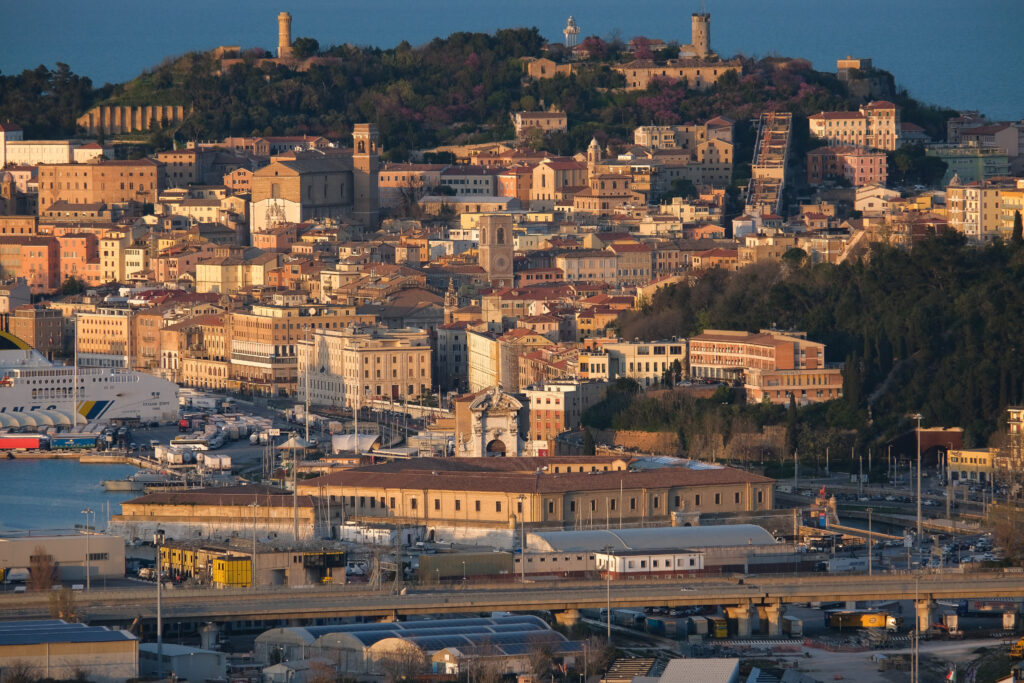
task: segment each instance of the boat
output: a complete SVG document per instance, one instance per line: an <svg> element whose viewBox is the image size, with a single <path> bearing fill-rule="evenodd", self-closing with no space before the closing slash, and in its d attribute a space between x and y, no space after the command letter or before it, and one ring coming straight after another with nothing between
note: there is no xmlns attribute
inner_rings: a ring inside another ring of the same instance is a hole
<svg viewBox="0 0 1024 683"><path fill-rule="evenodd" d="M101 483L106 491L143 491L149 486L173 484L180 481L180 477L164 473L141 470L122 479L114 480L106 480Z"/></svg>
<svg viewBox="0 0 1024 683"><path fill-rule="evenodd" d="M11 428L81 425L96 421L131 420L166 423L178 419L178 388L176 384L150 374L117 368L85 368L54 363L15 335L0 331L0 429Z"/></svg>

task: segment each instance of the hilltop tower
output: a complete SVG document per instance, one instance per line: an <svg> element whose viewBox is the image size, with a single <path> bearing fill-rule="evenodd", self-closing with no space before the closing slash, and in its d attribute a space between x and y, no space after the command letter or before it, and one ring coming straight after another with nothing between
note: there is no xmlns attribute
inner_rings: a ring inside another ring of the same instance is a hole
<svg viewBox="0 0 1024 683"><path fill-rule="evenodd" d="M578 43L578 37L581 29L576 24L573 16L570 16L563 32L565 39L565 46L570 49L574 48Z"/></svg>
<svg viewBox="0 0 1024 683"><path fill-rule="evenodd" d="M352 162L353 172L353 218L366 228L373 229L377 228L379 217L379 202L378 183L380 135L374 124L363 123L354 125Z"/></svg>
<svg viewBox="0 0 1024 683"><path fill-rule="evenodd" d="M711 54L710 43L710 14L706 12L693 13L691 19L691 45L696 56L700 58L706 58Z"/></svg>
<svg viewBox="0 0 1024 683"><path fill-rule="evenodd" d="M588 170L588 177L592 178L596 172L596 166L602 159L602 151L597 139L593 137L587 149L586 155Z"/></svg>
<svg viewBox="0 0 1024 683"><path fill-rule="evenodd" d="M489 282L492 288L503 288L512 287L514 283L513 266L514 249L512 216L494 214L481 216L479 222L479 236L478 263L487 273Z"/></svg>
<svg viewBox="0 0 1024 683"><path fill-rule="evenodd" d="M444 310L443 315L445 324L454 322L454 318L455 312L458 308L459 298L452 279L450 277L447 291L444 298Z"/></svg>
<svg viewBox="0 0 1024 683"><path fill-rule="evenodd" d="M281 12L278 16L278 27L279 31L277 56L282 59L291 58L293 54L291 35L291 15L287 12Z"/></svg>

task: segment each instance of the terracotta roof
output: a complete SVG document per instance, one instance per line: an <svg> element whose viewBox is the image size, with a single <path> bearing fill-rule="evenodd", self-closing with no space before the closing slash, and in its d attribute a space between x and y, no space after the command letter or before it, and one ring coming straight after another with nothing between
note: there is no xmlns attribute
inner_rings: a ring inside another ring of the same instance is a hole
<svg viewBox="0 0 1024 683"><path fill-rule="evenodd" d="M189 491L158 493L149 494L127 501L122 505L207 505L237 507L243 507L255 502L262 507L291 507L293 503L293 496L284 490L260 485L249 485L199 489ZM311 507L313 503L312 496L298 496L298 507Z"/></svg>
<svg viewBox="0 0 1024 683"><path fill-rule="evenodd" d="M447 463L445 459L419 458L431 469L415 470L404 468L399 469L382 465L339 472L306 481L306 487L331 486L390 487L424 490L486 491L516 493L564 493L574 491L588 491L619 490L621 486L657 488L685 486L709 486L748 483L770 483L772 479L733 468L695 470L679 467L669 467L633 472L624 470L594 473L551 473L554 465L569 462L563 458L513 458L465 459L489 461L485 463L473 463L473 467L462 467L462 462ZM604 466L613 460L581 455L572 462L584 465ZM548 472L539 475L532 471L521 471L530 465L548 467ZM459 466L450 469L449 464ZM461 459L446 459L453 462Z"/></svg>

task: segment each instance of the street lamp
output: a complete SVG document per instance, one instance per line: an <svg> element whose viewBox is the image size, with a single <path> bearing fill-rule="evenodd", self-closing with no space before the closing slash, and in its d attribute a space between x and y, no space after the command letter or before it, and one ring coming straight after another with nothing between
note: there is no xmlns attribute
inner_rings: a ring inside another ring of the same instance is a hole
<svg viewBox="0 0 1024 683"><path fill-rule="evenodd" d="M522 583L525 584L526 555L525 532L525 506L524 502L527 497L523 494L519 494L517 498L519 505L518 513L520 518L521 540L521 549L520 558Z"/></svg>
<svg viewBox="0 0 1024 683"><path fill-rule="evenodd" d="M872 522L872 515L873 509L869 506L866 510L868 517L868 560L869 576L872 576L873 556L873 545Z"/></svg>
<svg viewBox="0 0 1024 683"><path fill-rule="evenodd" d="M611 642L611 619L610 596L611 571L612 553L612 548L609 544L604 547L605 557L606 589L606 618L607 640L610 645Z"/></svg>
<svg viewBox="0 0 1024 683"><path fill-rule="evenodd" d="M250 567L251 572L250 583L251 590L255 590L256 585L257 559L257 515L259 506L257 501L250 503L249 507L253 508L253 526L252 553Z"/></svg>
<svg viewBox="0 0 1024 683"><path fill-rule="evenodd" d="M917 490L917 521L916 542L917 552L920 559L921 547L922 525L922 512L921 481L922 477L921 470L921 426L922 414L916 413L910 417L917 421L916 434L917 456L917 478L916 482Z"/></svg>
<svg viewBox="0 0 1024 683"><path fill-rule="evenodd" d="M165 535L163 529L157 529L154 535L154 543L156 547L156 558L157 600L157 672L158 681L163 679L163 666L162 611L161 596L162 590L162 567L161 548L165 539Z"/></svg>
<svg viewBox="0 0 1024 683"><path fill-rule="evenodd" d="M463 574L462 579L464 584L466 581L466 562L462 561Z"/></svg>
<svg viewBox="0 0 1024 683"><path fill-rule="evenodd" d="M91 528L89 522L89 516L94 514L94 511L90 508L84 508L81 512L85 517L86 521L85 525L86 547L85 561L86 587L87 592L91 589L91 571L90 562L91 558L90 549L90 542Z"/></svg>

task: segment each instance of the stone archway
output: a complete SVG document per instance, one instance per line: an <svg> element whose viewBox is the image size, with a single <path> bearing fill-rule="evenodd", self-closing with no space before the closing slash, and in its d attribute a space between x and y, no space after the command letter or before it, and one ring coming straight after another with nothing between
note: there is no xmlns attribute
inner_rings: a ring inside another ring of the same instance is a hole
<svg viewBox="0 0 1024 683"><path fill-rule="evenodd" d="M486 445L485 452L485 457L504 457L506 454L506 446L503 440L498 439L494 439Z"/></svg>

